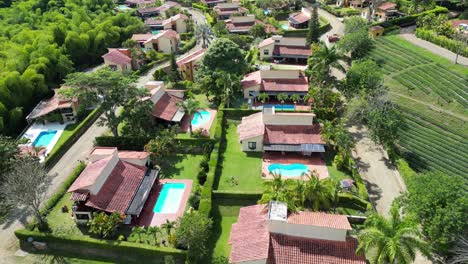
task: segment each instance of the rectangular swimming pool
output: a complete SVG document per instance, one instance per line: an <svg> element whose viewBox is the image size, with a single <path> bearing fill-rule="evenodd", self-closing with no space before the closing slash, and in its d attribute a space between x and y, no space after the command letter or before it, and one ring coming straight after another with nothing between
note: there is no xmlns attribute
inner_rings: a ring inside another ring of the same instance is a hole
<svg viewBox="0 0 468 264"><path fill-rule="evenodd" d="M172 214L177 212L179 208L184 192L185 188L185 183L165 183L160 193L156 203L153 209L154 214L155 213Z"/></svg>
<svg viewBox="0 0 468 264"><path fill-rule="evenodd" d="M47 147L50 143L51 141L57 133L57 130L50 130L46 131L41 131L32 143L33 146L38 147Z"/></svg>
<svg viewBox="0 0 468 264"><path fill-rule="evenodd" d="M274 104L276 105L270 104L265 104L264 107L272 107L274 106L276 110L287 110L294 111L295 109L295 105L287 104L281 105L283 104Z"/></svg>

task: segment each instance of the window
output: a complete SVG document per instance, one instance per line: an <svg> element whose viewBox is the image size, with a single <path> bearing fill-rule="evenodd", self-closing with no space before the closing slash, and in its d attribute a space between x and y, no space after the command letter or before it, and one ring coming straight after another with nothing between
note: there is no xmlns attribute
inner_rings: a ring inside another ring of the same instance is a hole
<svg viewBox="0 0 468 264"><path fill-rule="evenodd" d="M280 41L281 40L277 39L276 38L275 43L280 43Z"/></svg>
<svg viewBox="0 0 468 264"><path fill-rule="evenodd" d="M269 55L269 51L270 50L266 49L263 51L264 55Z"/></svg>
<svg viewBox="0 0 468 264"><path fill-rule="evenodd" d="M248 148L251 150L255 150L256 148L256 142L248 142Z"/></svg>
<svg viewBox="0 0 468 264"><path fill-rule="evenodd" d="M79 220L90 220L89 214L87 213L75 213L76 219Z"/></svg>

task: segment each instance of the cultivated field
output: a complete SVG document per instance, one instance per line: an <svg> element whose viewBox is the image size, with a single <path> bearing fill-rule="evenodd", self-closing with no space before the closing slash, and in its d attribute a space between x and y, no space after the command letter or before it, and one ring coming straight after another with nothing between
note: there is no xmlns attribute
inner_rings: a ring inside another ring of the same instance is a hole
<svg viewBox="0 0 468 264"><path fill-rule="evenodd" d="M390 36L377 40L376 48L371 52L371 56L382 68L385 74L385 82L390 88L392 98L403 110L407 125L405 129L400 132L400 140L399 145L413 168L420 171L429 170L436 170L450 174L464 176L468 180L468 151L468 128L466 124L468 120L468 68L454 64L447 60L413 45L396 36Z"/></svg>

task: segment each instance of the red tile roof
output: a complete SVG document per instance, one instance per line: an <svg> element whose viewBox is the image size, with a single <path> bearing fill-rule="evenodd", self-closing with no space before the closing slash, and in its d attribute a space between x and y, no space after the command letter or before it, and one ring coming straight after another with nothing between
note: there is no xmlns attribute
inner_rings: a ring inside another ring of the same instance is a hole
<svg viewBox="0 0 468 264"><path fill-rule="evenodd" d="M459 24L468 24L468 20L450 20L451 23L453 27L457 28L461 25Z"/></svg>
<svg viewBox="0 0 468 264"><path fill-rule="evenodd" d="M241 84L244 89L258 85L262 84L261 83L261 75L260 71L256 71L245 75L243 79L241 80Z"/></svg>
<svg viewBox="0 0 468 264"><path fill-rule="evenodd" d="M107 156L109 157L106 157L91 163L89 163L79 176L73 183L69 188L67 192L71 192L76 191L81 189L85 189L90 186L94 184L99 176L107 165L111 162L112 158L112 156Z"/></svg>
<svg viewBox="0 0 468 264"><path fill-rule="evenodd" d="M396 4L391 2L385 2L381 4L378 7L378 9L385 11L392 9L394 9L396 6Z"/></svg>
<svg viewBox="0 0 468 264"><path fill-rule="evenodd" d="M301 12L297 12L290 15L289 18L295 22L295 23L300 24L307 22L310 20L310 17Z"/></svg>
<svg viewBox="0 0 468 264"><path fill-rule="evenodd" d="M177 105L177 102L182 101L180 98L173 96L170 95L166 92L154 106L153 108L152 115L155 117L168 121L172 121L172 119L177 112L179 108Z"/></svg>
<svg viewBox="0 0 468 264"><path fill-rule="evenodd" d="M236 263L254 260L265 259L268 257L269 237L269 233L267 228L266 217L267 210L266 210L265 205L254 205L252 206L242 207L239 213L238 222L232 225L230 236L228 243L232 246L229 261L231 263Z"/></svg>
<svg viewBox="0 0 468 264"><path fill-rule="evenodd" d="M147 169L146 167L136 165L123 161L119 161L99 191L97 195L91 195L85 205L91 207L111 213L116 212L125 213L139 187Z"/></svg>
<svg viewBox="0 0 468 264"><path fill-rule="evenodd" d="M308 81L306 76L301 76L301 77L294 79L264 79L262 80L262 84L260 88L261 91L282 92L308 92L309 88Z"/></svg>
<svg viewBox="0 0 468 264"><path fill-rule="evenodd" d="M132 36L132 40L139 42L145 42L152 38L155 35L151 34L133 34Z"/></svg>
<svg viewBox="0 0 468 264"><path fill-rule="evenodd" d="M201 57L203 57L206 50L207 49L200 49L181 58L177 60L177 65L179 65L180 66L195 60Z"/></svg>
<svg viewBox="0 0 468 264"><path fill-rule="evenodd" d="M274 43L276 42L272 39L274 38L269 37L271 38L268 38L262 41L258 46L260 48L261 48L265 46L269 45L273 43Z"/></svg>
<svg viewBox="0 0 468 264"><path fill-rule="evenodd" d="M254 21L238 23L233 22L229 20L227 21L226 22L226 28L230 31L249 31L252 26L256 24L256 22Z"/></svg>
<svg viewBox="0 0 468 264"><path fill-rule="evenodd" d="M357 247L357 240L353 238L347 238L346 242L314 239L295 237L271 233L270 238L269 253L268 255L267 264L296 264L300 263L315 264L365 264L366 262L365 257L356 255L355 251Z"/></svg>
<svg viewBox="0 0 468 264"><path fill-rule="evenodd" d="M312 53L311 48L307 46L291 46L279 45L275 45L274 49L273 54L277 55L281 55L300 56L310 56Z"/></svg>
<svg viewBox="0 0 468 264"><path fill-rule="evenodd" d="M150 154L149 152L137 151L119 151L118 153L118 157L121 159L144 159L151 155Z"/></svg>
<svg viewBox="0 0 468 264"><path fill-rule="evenodd" d="M338 229L352 230L350 223L345 215L340 215L330 214L319 212L311 212L302 211L295 213L288 216L287 222L292 224L309 225L329 228Z"/></svg>
<svg viewBox="0 0 468 264"><path fill-rule="evenodd" d="M122 51L119 49L114 49L112 50L111 50L106 54L101 57L104 58L104 59L118 65L124 65L130 63L132 60L133 59L124 53L126 53L123 49Z"/></svg>
<svg viewBox="0 0 468 264"><path fill-rule="evenodd" d="M260 112L242 118L242 122L238 125L237 130L239 134L239 139L242 140L250 138L257 136L263 135L265 130L265 126L263 122L263 114L264 113Z"/></svg>
<svg viewBox="0 0 468 264"><path fill-rule="evenodd" d="M58 93L59 88L58 90L54 90L54 95L52 98L44 100L38 103L28 116L27 115L26 119L35 119L42 116L46 115L56 110L64 108L68 108L72 107L72 100L63 98Z"/></svg>
<svg viewBox="0 0 468 264"><path fill-rule="evenodd" d="M296 145L301 144L325 144L320 135L320 127L319 123L314 125L307 126L297 125L266 125L265 127L264 144L292 144Z"/></svg>

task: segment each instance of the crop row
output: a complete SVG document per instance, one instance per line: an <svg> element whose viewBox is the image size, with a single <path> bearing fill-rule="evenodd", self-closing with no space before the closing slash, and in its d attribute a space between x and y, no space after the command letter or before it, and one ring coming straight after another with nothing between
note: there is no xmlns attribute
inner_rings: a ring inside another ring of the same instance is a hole
<svg viewBox="0 0 468 264"><path fill-rule="evenodd" d="M399 142L406 148L420 156L424 157L428 162L428 164L435 167L444 168L448 172L452 172L449 174L462 175L467 175L468 171L465 169L461 170L456 167L452 165L451 159L456 159L456 156L452 156L448 157L441 155L433 156L434 153L431 147L426 146L422 146L416 142L402 138Z"/></svg>
<svg viewBox="0 0 468 264"><path fill-rule="evenodd" d="M442 74L446 75L450 75L457 79L461 82L463 83L467 83L468 82L468 78L467 76L463 76L457 73L458 72L451 71L445 67L438 64L437 65L441 68L437 68L440 69L441 73Z"/></svg>
<svg viewBox="0 0 468 264"><path fill-rule="evenodd" d="M404 84L406 83L417 89L422 91L426 94L431 94L431 90L426 87L422 82L417 79L417 77L415 73L411 71L407 72L404 72L394 77L394 78L405 86L408 86Z"/></svg>
<svg viewBox="0 0 468 264"><path fill-rule="evenodd" d="M444 74L440 74L440 73L436 66L430 65L426 66L421 67L421 70L424 70L425 74L435 80L441 85L447 87L453 94L455 98L463 104L462 102L466 103L466 98L468 97L468 93L466 92L467 88L464 84L465 83L460 82L457 80L449 80Z"/></svg>
<svg viewBox="0 0 468 264"><path fill-rule="evenodd" d="M375 62L377 62L380 61L384 62L380 65L383 69L385 73L389 73L401 71L399 70L401 69L397 69L395 65L392 65L386 61L386 59L379 54L375 53L376 52L371 52L371 56Z"/></svg>
<svg viewBox="0 0 468 264"><path fill-rule="evenodd" d="M454 150L449 147L450 146L445 146L437 145L437 141L428 140L413 134L407 131L399 133L402 143L406 142L410 142L415 145L417 145L425 149L428 155L437 157L441 157L448 158L447 163L452 166L462 171L466 168L460 164L467 164L468 160L465 155L461 155Z"/></svg>
<svg viewBox="0 0 468 264"><path fill-rule="evenodd" d="M433 85L433 83L429 80L428 76L424 74L424 72L419 69L414 68L402 74L402 77L406 78L405 75L410 75L413 80L417 80L420 84L420 87L424 87L425 89L429 88L447 102L451 102L453 99L443 91L441 91L438 87Z"/></svg>
<svg viewBox="0 0 468 264"><path fill-rule="evenodd" d="M400 106L402 105L398 106L403 110L403 114L405 118L419 124L424 127L427 127L436 132L444 135L456 141L462 142L466 142L466 136L458 133L459 132L454 131L448 127L439 123L431 121L426 117L421 116L420 114L416 112L411 110L410 108L406 108L406 106Z"/></svg>
<svg viewBox="0 0 468 264"><path fill-rule="evenodd" d="M390 66L392 71L395 72L400 71L405 68L407 67L407 65L403 65L391 59L386 55L382 53L376 52L374 54L373 52L373 57L375 57L375 58L383 61L384 62L383 65L386 66Z"/></svg>
<svg viewBox="0 0 468 264"><path fill-rule="evenodd" d="M404 52L395 51L393 48L382 45L378 45L380 46L377 46L377 50L382 53L386 54L390 56L390 58L401 61L403 63L410 65L418 65L427 63L428 62L418 60L418 59L411 57L406 54L402 53Z"/></svg>
<svg viewBox="0 0 468 264"><path fill-rule="evenodd" d="M463 78L458 75L454 72L449 71L447 68L438 64L432 64L426 66L431 68L431 73L436 73L442 78L447 81L451 83L454 83L461 88L465 95L467 95L468 93L468 78Z"/></svg>
<svg viewBox="0 0 468 264"><path fill-rule="evenodd" d="M397 51L409 57L413 58L418 61L419 61L424 64L424 63L428 63L433 61L430 59L415 53L415 52L407 48L403 47L391 40L386 38L382 38L378 40L380 41L379 42L388 47L389 47L396 52Z"/></svg>
<svg viewBox="0 0 468 264"><path fill-rule="evenodd" d="M468 144L467 140L458 140L434 130L434 126L430 126L430 127L422 125L406 117L405 120L407 126L406 129L407 130L417 131L418 134L424 137L432 139L437 140L437 142L443 142L443 144L447 144L463 153L467 153L466 150L468 148ZM467 155L468 158L468 154Z"/></svg>
<svg viewBox="0 0 468 264"><path fill-rule="evenodd" d="M398 65L398 66L400 70L403 69L407 68L407 67L415 65L416 64L411 63L411 61L406 59L404 59L395 55L387 53L384 51L377 49L377 50L386 60L386 62L390 62L391 64Z"/></svg>

